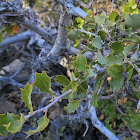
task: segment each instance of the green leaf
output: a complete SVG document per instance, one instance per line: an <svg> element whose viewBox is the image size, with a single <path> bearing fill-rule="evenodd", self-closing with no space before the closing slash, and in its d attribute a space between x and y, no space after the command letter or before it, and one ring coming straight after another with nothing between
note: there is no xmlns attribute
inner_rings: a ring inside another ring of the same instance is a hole
<svg viewBox="0 0 140 140"><path fill-rule="evenodd" d="M64 107L64 110L68 112L66 113L70 113L68 114L73 113L74 113L76 109L80 106L80 100L74 100L70 102L69 102L67 106Z"/></svg>
<svg viewBox="0 0 140 140"><path fill-rule="evenodd" d="M111 78L110 84L113 91L114 92L120 89L121 88L122 88L124 80L124 77L123 76L118 74L118 76Z"/></svg>
<svg viewBox="0 0 140 140"><path fill-rule="evenodd" d="M99 82L95 84L95 88L94 89L93 94L95 94L99 91L98 90L103 83L105 81L101 80L99 81L97 81Z"/></svg>
<svg viewBox="0 0 140 140"><path fill-rule="evenodd" d="M49 120L46 116L47 115L42 116L37 122L38 123L38 127L34 130L30 130L26 132L25 131L23 132L27 134L27 137L26 138L38 132L42 131L48 126Z"/></svg>
<svg viewBox="0 0 140 140"><path fill-rule="evenodd" d="M117 76L122 75L123 70L123 66L121 65L120 65L114 64L116 65L113 65L107 69L107 73L112 77L119 77Z"/></svg>
<svg viewBox="0 0 140 140"><path fill-rule="evenodd" d="M110 15L109 16L109 21L113 21L113 22L118 20L119 19L119 15L118 12L112 11Z"/></svg>
<svg viewBox="0 0 140 140"><path fill-rule="evenodd" d="M106 15L105 11L104 13L103 11L102 13L95 16L95 21L99 26L105 23Z"/></svg>
<svg viewBox="0 0 140 140"><path fill-rule="evenodd" d="M31 85L27 83L24 89L21 88L20 91L21 89L22 97L21 98L25 104L25 108L26 107L30 110L30 114L32 114L33 110L31 98L32 88L33 90L33 85Z"/></svg>
<svg viewBox="0 0 140 140"><path fill-rule="evenodd" d="M51 82L50 78L46 73L44 70L42 73L36 73L35 78L35 80L34 85L40 89L40 91L42 91L48 93L54 94L51 90L51 85L50 87Z"/></svg>
<svg viewBox="0 0 140 140"><path fill-rule="evenodd" d="M78 93L86 93L87 92L88 86L86 82L82 82L78 87Z"/></svg>
<svg viewBox="0 0 140 140"><path fill-rule="evenodd" d="M10 25L12 26L8 26L6 29L6 31L9 35L13 35L15 33L13 31L14 25Z"/></svg>
<svg viewBox="0 0 140 140"><path fill-rule="evenodd" d="M92 97L91 102L90 102L93 107L97 107L98 105L97 101L98 101L99 94L93 94Z"/></svg>
<svg viewBox="0 0 140 140"><path fill-rule="evenodd" d="M74 63L74 65L79 72L83 72L87 71L87 61L85 56L81 55L79 55Z"/></svg>
<svg viewBox="0 0 140 140"><path fill-rule="evenodd" d="M20 131L25 121L25 118L23 114L22 113L20 118L20 116L8 113L7 116L7 120L8 118L9 123L6 129L8 129L6 130L12 133L15 133Z"/></svg>
<svg viewBox="0 0 140 140"><path fill-rule="evenodd" d="M73 81L72 81L69 86L70 89L72 89L72 93L76 92L77 90L77 83Z"/></svg>
<svg viewBox="0 0 140 140"><path fill-rule="evenodd" d="M133 68L129 69L129 71L127 73L127 81L129 81L133 73Z"/></svg>
<svg viewBox="0 0 140 140"><path fill-rule="evenodd" d="M124 24L130 27L132 27L132 28L134 31L140 28L140 23L139 25L140 21L140 14L134 14L130 15L126 13L124 18L125 20Z"/></svg>
<svg viewBox="0 0 140 140"><path fill-rule="evenodd" d="M1 32L0 33L0 44L3 40L3 36Z"/></svg>
<svg viewBox="0 0 140 140"><path fill-rule="evenodd" d="M114 53L120 56L123 56L122 50L123 52L124 48L124 44L120 42L113 42L110 47L112 49L113 53Z"/></svg>
<svg viewBox="0 0 140 140"><path fill-rule="evenodd" d="M4 136L8 134L8 132L15 133L20 131L25 121L25 118L23 114L21 114L21 117L17 115L15 115L11 113L12 114L8 113L6 114L8 115L4 114L0 114L0 135Z"/></svg>
<svg viewBox="0 0 140 140"><path fill-rule="evenodd" d="M127 58L127 56L134 46L134 44L128 44L124 49L123 53Z"/></svg>
<svg viewBox="0 0 140 140"><path fill-rule="evenodd" d="M0 114L0 134L1 136L5 136L9 133L8 132L6 129L6 124L7 126L9 122L8 122L6 114Z"/></svg>
<svg viewBox="0 0 140 140"><path fill-rule="evenodd" d="M93 39L92 42L93 47L100 49L102 49L101 37L97 37Z"/></svg>
<svg viewBox="0 0 140 140"><path fill-rule="evenodd" d="M120 65L123 61L122 57L116 56L114 54L110 54L105 58L106 62L106 65L110 66L116 64Z"/></svg>
<svg viewBox="0 0 140 140"><path fill-rule="evenodd" d="M67 38L71 40L80 39L81 38L81 34L80 31L76 31L72 29L71 29L69 33L68 34Z"/></svg>
<svg viewBox="0 0 140 140"><path fill-rule="evenodd" d="M138 14L138 11L137 6L135 2L135 0L128 0L128 3L124 5L123 5L122 9L123 7L123 14L127 13L130 14L134 13Z"/></svg>
<svg viewBox="0 0 140 140"><path fill-rule="evenodd" d="M67 86L71 83L70 82L68 78L62 75L57 75L54 80L55 82L61 84L59 85Z"/></svg>
<svg viewBox="0 0 140 140"><path fill-rule="evenodd" d="M99 50L97 54L97 59L100 64L105 64L105 60L101 52Z"/></svg>
<svg viewBox="0 0 140 140"><path fill-rule="evenodd" d="M98 33L98 37L99 35L103 41L105 41L107 36L107 33L104 31L100 30Z"/></svg>
<svg viewBox="0 0 140 140"><path fill-rule="evenodd" d="M124 81L124 77L122 75L123 70L123 66L121 65L120 65L114 64L116 65L111 65L113 66L109 67L107 71L108 73L111 77L111 79L110 84L113 91L114 92L118 90L122 87Z"/></svg>

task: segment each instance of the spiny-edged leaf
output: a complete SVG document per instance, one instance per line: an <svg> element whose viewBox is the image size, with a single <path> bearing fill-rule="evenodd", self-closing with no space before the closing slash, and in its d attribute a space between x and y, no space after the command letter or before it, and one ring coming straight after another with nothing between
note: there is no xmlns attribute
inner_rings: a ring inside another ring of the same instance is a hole
<svg viewBox="0 0 140 140"><path fill-rule="evenodd" d="M64 109L67 113L71 114L69 113L74 113L76 109L80 106L80 100L74 100L70 102L69 102L67 106L64 107Z"/></svg>
<svg viewBox="0 0 140 140"><path fill-rule="evenodd" d="M109 21L113 21L113 22L118 20L119 19L119 15L118 12L112 11L110 15L109 16Z"/></svg>
<svg viewBox="0 0 140 140"><path fill-rule="evenodd" d="M91 100L90 104L94 107L97 107L98 106L98 102L97 104L99 94L93 94Z"/></svg>
<svg viewBox="0 0 140 140"><path fill-rule="evenodd" d="M97 56L97 60L98 60L100 64L105 64L105 60L101 52L99 51L98 50Z"/></svg>
<svg viewBox="0 0 140 140"><path fill-rule="evenodd" d="M140 21L140 14L134 14L130 15L126 13L125 16L125 20L124 24L128 26L132 27L133 30L136 30L140 28L140 23L139 25Z"/></svg>
<svg viewBox="0 0 140 140"><path fill-rule="evenodd" d="M124 49L123 53L126 57L127 56L134 46L134 44L128 44Z"/></svg>
<svg viewBox="0 0 140 140"><path fill-rule="evenodd" d="M110 54L104 59L106 60L106 64L109 66L116 64L120 65L123 61L122 57L116 56L114 54Z"/></svg>
<svg viewBox="0 0 140 140"><path fill-rule="evenodd" d="M51 85L50 87L51 82L50 78L46 73L44 70L42 73L36 73L35 76L35 80L34 85L40 89L40 91L42 91L48 93L54 94L51 90Z"/></svg>
<svg viewBox="0 0 140 140"><path fill-rule="evenodd" d="M102 13L95 16L95 21L99 26L105 23L106 15L105 11L104 13L103 11Z"/></svg>
<svg viewBox="0 0 140 140"><path fill-rule="evenodd" d="M33 111L33 110L31 98L32 88L33 90L33 85L31 85L27 83L24 89L21 88L20 91L21 89L22 97L21 98L25 104L25 108L26 106L30 111L31 115Z"/></svg>
<svg viewBox="0 0 140 140"><path fill-rule="evenodd" d="M69 33L68 34L67 38L71 40L80 39L81 38L81 34L80 31L76 31L72 29L71 29Z"/></svg>
<svg viewBox="0 0 140 140"><path fill-rule="evenodd" d="M98 37L99 35L103 41L105 41L107 36L107 33L104 31L100 30L98 33Z"/></svg>
<svg viewBox="0 0 140 140"><path fill-rule="evenodd" d="M34 130L30 130L26 132L25 131L23 132L27 134L27 137L26 138L38 132L42 131L48 126L49 120L46 116L47 115L42 116L37 122L38 123L38 127Z"/></svg>
<svg viewBox="0 0 140 140"><path fill-rule="evenodd" d="M12 133L15 133L20 131L25 121L25 118L23 114L21 114L21 116L16 115L8 113L7 116L7 120L8 118L9 123L6 129L8 129L6 130Z"/></svg>
<svg viewBox="0 0 140 140"><path fill-rule="evenodd" d="M114 53L120 56L123 56L122 50L123 52L124 48L124 44L120 42L113 42L110 47L112 49L113 53Z"/></svg>
<svg viewBox="0 0 140 140"><path fill-rule="evenodd" d="M127 81L129 81L133 73L133 68L129 69L129 71L127 73Z"/></svg>
<svg viewBox="0 0 140 140"><path fill-rule="evenodd" d="M0 33L0 44L3 40L3 36L1 32Z"/></svg>
<svg viewBox="0 0 140 140"><path fill-rule="evenodd" d="M92 42L93 47L100 49L102 49L101 37L97 37L93 39Z"/></svg>
<svg viewBox="0 0 140 140"><path fill-rule="evenodd" d="M6 125L10 122L8 122L6 114L0 114L0 134L1 136L5 136L9 133L8 132L6 129Z"/></svg>
<svg viewBox="0 0 140 140"><path fill-rule="evenodd" d="M110 84L113 91L114 92L122 88L124 80L124 78L121 74L119 75L118 73L118 76L111 78Z"/></svg>
<svg viewBox="0 0 140 140"><path fill-rule="evenodd" d="M122 74L123 70L123 66L122 65L118 65L116 64L114 65L113 65L107 69L108 74L112 77L117 77Z"/></svg>
<svg viewBox="0 0 140 140"><path fill-rule="evenodd" d="M62 75L57 75L54 80L55 82L61 84L59 85L67 86L71 83L70 82L68 78Z"/></svg>
<svg viewBox="0 0 140 140"><path fill-rule="evenodd" d="M81 55L79 55L74 63L75 66L77 70L81 72L85 72L87 69L87 61L85 56Z"/></svg>

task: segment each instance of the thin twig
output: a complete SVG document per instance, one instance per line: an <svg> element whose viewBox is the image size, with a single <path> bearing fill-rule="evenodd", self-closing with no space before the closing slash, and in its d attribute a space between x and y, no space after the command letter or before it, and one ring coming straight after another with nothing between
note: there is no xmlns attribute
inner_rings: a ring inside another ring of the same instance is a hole
<svg viewBox="0 0 140 140"><path fill-rule="evenodd" d="M128 125L128 124L125 123L125 120L124 122L126 126L134 138L136 140L138 140L138 138L134 135L132 131ZM119 113L123 116L125 116L125 114L118 106L117 104L116 107Z"/></svg>
<svg viewBox="0 0 140 140"><path fill-rule="evenodd" d="M132 63L132 61L130 61L126 58L125 57L125 61L131 65L138 73L140 76L140 67L139 69L137 65Z"/></svg>
<svg viewBox="0 0 140 140"><path fill-rule="evenodd" d="M83 28L79 29L76 29L82 32L93 36L98 37L98 35L92 33L84 30Z"/></svg>
<svg viewBox="0 0 140 140"><path fill-rule="evenodd" d="M33 113L29 115L27 115L25 116L26 120L30 117L38 113L44 111L42 112L47 112L50 107L52 106L65 96L71 93L73 91L71 89L69 90L63 94L55 98L55 100L48 105L42 108L35 111L33 111Z"/></svg>

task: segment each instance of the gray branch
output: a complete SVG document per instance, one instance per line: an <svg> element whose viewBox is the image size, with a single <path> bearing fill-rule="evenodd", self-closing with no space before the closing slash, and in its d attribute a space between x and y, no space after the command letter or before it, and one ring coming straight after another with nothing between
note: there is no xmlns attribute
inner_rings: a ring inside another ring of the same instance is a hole
<svg viewBox="0 0 140 140"><path fill-rule="evenodd" d="M5 46L15 43L29 39L31 36L31 31L28 31L21 33L11 37L5 38L2 42L1 44L0 42L0 49L4 49Z"/></svg>
<svg viewBox="0 0 140 140"><path fill-rule="evenodd" d="M44 29L33 23L29 20L26 18L24 18L24 19L20 21L16 21L16 22L21 24L28 28L29 29L37 33L41 36L42 36L43 39L47 42L51 44L53 44L55 39L56 38L51 35L46 31Z"/></svg>
<svg viewBox="0 0 140 140"><path fill-rule="evenodd" d="M91 120L93 125L98 129L107 137L111 140L119 140L114 134L105 127L97 117L95 107L91 106L90 108Z"/></svg>

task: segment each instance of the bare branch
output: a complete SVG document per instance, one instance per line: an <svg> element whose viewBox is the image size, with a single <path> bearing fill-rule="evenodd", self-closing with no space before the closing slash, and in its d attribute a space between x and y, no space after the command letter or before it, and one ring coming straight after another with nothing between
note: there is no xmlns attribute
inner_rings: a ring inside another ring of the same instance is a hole
<svg viewBox="0 0 140 140"><path fill-rule="evenodd" d="M65 96L71 93L73 91L71 89L69 90L63 94L55 98L55 100L48 105L42 108L35 111L32 111L34 112L30 115L25 116L26 120L30 117L34 115L43 111L44 112L48 111L48 109L56 103Z"/></svg>
<svg viewBox="0 0 140 140"><path fill-rule="evenodd" d="M11 37L5 38L2 42L1 44L0 42L0 49L4 49L5 46L15 43L29 39L31 36L31 31L28 31L21 33Z"/></svg>
<svg viewBox="0 0 140 140"><path fill-rule="evenodd" d="M51 44L53 44L55 39L55 37L51 35L46 31L42 28L37 25L33 24L31 21L26 18L23 19L25 20L17 21L16 22L21 24L25 26L29 29L37 33L42 36L43 39L47 42Z"/></svg>
<svg viewBox="0 0 140 140"><path fill-rule="evenodd" d="M98 129L107 137L111 140L119 140L114 134L105 127L97 117L95 107L91 106L90 109L91 118L90 116L93 125Z"/></svg>

